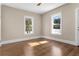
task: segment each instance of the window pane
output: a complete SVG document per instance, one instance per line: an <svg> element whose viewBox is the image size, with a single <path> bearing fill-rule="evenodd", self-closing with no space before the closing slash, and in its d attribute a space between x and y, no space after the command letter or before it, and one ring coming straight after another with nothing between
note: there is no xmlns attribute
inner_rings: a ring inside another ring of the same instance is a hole
<svg viewBox="0 0 79 59"><path fill-rule="evenodd" d="M53 29L60 29L60 25L53 25Z"/></svg>
<svg viewBox="0 0 79 59"><path fill-rule="evenodd" d="M27 33L31 33L32 31L32 20L30 19L26 19L25 24L26 28L25 26L25 30Z"/></svg>
<svg viewBox="0 0 79 59"><path fill-rule="evenodd" d="M54 24L60 24L60 17L58 16L53 17L54 19Z"/></svg>
<svg viewBox="0 0 79 59"><path fill-rule="evenodd" d="M62 20L61 17L62 19L61 13L56 13L58 14L54 14L52 17L52 34L61 34L61 31L62 27L60 27L62 23L61 20Z"/></svg>

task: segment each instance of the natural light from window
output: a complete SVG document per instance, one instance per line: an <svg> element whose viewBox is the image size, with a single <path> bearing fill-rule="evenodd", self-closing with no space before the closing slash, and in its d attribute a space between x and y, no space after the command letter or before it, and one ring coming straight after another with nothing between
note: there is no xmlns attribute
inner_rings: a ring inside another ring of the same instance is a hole
<svg viewBox="0 0 79 59"><path fill-rule="evenodd" d="M24 21L24 33L27 34L32 34L33 32L33 18L31 17L25 16Z"/></svg>
<svg viewBox="0 0 79 59"><path fill-rule="evenodd" d="M51 31L52 29L51 33L54 34L59 34L60 35L61 34L62 26L62 18L61 13L56 13L58 14L55 14L51 16L52 23L52 27Z"/></svg>

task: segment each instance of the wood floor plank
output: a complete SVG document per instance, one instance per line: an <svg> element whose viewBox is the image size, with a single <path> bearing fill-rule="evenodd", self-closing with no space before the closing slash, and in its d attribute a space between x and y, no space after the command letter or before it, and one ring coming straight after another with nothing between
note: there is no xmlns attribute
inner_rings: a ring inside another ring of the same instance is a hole
<svg viewBox="0 0 79 59"><path fill-rule="evenodd" d="M39 38L41 39L35 39L21 42L14 43L5 45L2 45L2 47L0 47L0 56L69 56L67 55L72 56L79 56L79 47L78 47L71 45L59 42L47 39Z"/></svg>

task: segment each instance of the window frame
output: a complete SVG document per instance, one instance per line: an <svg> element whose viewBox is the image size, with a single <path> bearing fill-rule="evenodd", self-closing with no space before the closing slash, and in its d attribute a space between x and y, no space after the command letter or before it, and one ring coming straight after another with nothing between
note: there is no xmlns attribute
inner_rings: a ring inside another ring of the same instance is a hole
<svg viewBox="0 0 79 59"><path fill-rule="evenodd" d="M34 33L34 18L30 16L24 16L24 34L26 35L30 35ZM26 31L26 27L25 22L27 19L25 18L30 18L32 22L32 33L27 33Z"/></svg>
<svg viewBox="0 0 79 59"><path fill-rule="evenodd" d="M51 34L60 35L62 34L62 13L60 12L56 13L51 15ZM60 18L60 29L53 29L53 25L56 25L52 23L54 23L54 20L52 18L56 16L59 16ZM53 32L53 30L59 30L61 32Z"/></svg>

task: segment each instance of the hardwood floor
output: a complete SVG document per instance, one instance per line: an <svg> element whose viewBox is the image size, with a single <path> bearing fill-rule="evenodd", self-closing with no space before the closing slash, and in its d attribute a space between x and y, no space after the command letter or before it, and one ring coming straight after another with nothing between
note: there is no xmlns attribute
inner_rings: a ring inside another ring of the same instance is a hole
<svg viewBox="0 0 79 59"><path fill-rule="evenodd" d="M47 39L39 38L41 39L35 39L22 42L12 43L13 44L2 45L2 47L0 47L0 55L3 56L79 56L79 47L78 47L71 45L59 42Z"/></svg>

